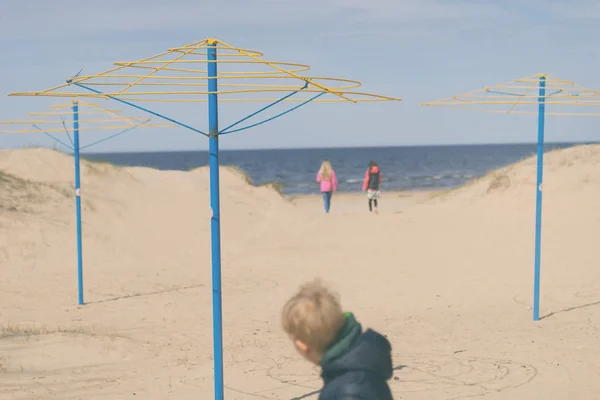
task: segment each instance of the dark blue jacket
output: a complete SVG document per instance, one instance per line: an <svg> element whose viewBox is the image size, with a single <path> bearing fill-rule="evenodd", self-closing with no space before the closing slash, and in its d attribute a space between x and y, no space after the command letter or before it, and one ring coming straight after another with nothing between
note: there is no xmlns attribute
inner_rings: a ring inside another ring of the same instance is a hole
<svg viewBox="0 0 600 400"><path fill-rule="evenodd" d="M387 382L393 375L393 371L390 342L383 336L372 330L368 329L353 342L342 354L335 358L322 361L322 377L324 381L324 385L318 400L394 400Z"/></svg>

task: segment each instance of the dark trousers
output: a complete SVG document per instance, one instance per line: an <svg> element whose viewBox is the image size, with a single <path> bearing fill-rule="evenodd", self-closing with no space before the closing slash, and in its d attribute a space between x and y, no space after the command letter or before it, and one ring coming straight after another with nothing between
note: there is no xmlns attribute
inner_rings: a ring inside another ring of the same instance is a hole
<svg viewBox="0 0 600 400"><path fill-rule="evenodd" d="M369 206L369 210L372 211L373 209L373 205L374 205L376 209L378 206L378 200L376 199L369 199L368 202Z"/></svg>

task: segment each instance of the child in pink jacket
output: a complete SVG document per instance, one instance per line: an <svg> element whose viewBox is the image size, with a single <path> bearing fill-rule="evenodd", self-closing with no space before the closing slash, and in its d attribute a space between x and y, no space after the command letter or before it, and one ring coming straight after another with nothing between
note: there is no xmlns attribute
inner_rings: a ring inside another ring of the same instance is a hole
<svg viewBox="0 0 600 400"><path fill-rule="evenodd" d="M338 183L336 175L329 161L323 161L323 162L317 175L317 182L320 183L320 190L322 194L326 213L329 213L331 204L331 199L333 192L337 191L337 187Z"/></svg>

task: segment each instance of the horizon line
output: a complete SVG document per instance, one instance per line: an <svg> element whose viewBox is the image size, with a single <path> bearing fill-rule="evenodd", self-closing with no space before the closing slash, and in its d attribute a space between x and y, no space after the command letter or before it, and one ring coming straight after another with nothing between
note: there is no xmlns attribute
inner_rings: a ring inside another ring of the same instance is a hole
<svg viewBox="0 0 600 400"><path fill-rule="evenodd" d="M429 144L390 145L372 145L368 146L362 145L340 146L312 147L301 147L247 148L232 148L230 149L222 148L221 152L263 151L293 151L298 150L302 151L317 150L340 150L363 149L407 148L440 147L469 147L492 146L504 146L527 145L537 146L537 142L490 142L486 143L451 143ZM144 153L173 153L196 152L205 152L209 150L205 149L176 149L162 150L158 149L156 150L127 150L113 151L91 152L82 152L82 154L111 154ZM600 141L547 141L543 145L575 145L600 144Z"/></svg>

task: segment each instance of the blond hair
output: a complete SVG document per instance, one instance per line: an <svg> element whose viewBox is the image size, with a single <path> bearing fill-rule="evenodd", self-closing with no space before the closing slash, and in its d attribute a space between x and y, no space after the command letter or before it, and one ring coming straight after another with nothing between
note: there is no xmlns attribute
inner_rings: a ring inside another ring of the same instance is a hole
<svg viewBox="0 0 600 400"><path fill-rule="evenodd" d="M345 319L340 303L336 295L331 292L317 279L301 286L299 290L285 305L282 312L282 326L285 332L294 340L300 340L315 352L322 354L334 340L344 325Z"/></svg>
<svg viewBox="0 0 600 400"><path fill-rule="evenodd" d="M326 160L322 162L319 172L321 176L321 180L322 179L327 181L331 179L332 175L332 166L330 162Z"/></svg>

